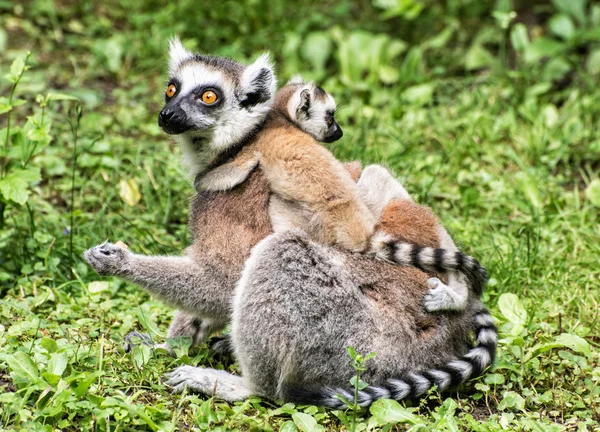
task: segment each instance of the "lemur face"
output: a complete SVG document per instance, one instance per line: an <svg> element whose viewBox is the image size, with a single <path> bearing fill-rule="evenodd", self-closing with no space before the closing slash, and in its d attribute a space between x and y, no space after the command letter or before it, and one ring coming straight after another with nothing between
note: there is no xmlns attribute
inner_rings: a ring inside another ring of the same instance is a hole
<svg viewBox="0 0 600 432"><path fill-rule="evenodd" d="M175 39L170 44L169 82L165 94L165 105L158 117L158 125L167 133L173 135L187 134L197 143L207 143L212 146L221 149L240 140L262 122L271 106L276 87L276 80L267 55L263 55L254 63L247 66L230 59L190 53L184 48L179 40Z"/></svg>
<svg viewBox="0 0 600 432"><path fill-rule="evenodd" d="M291 81L290 85L299 87L291 98L288 107L289 115L299 128L313 136L318 141L329 143L336 141L342 137L343 133L335 118L336 104L334 98L328 93L321 88L311 83L299 83Z"/></svg>

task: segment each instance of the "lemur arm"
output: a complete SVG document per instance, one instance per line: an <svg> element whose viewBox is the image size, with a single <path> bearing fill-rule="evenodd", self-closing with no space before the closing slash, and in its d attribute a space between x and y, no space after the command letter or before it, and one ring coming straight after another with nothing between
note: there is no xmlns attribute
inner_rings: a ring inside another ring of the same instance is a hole
<svg viewBox="0 0 600 432"><path fill-rule="evenodd" d="M191 311L198 316L228 316L231 292L223 287L228 280L219 269L209 264L204 264L193 261L188 257L162 256L148 256L136 254L111 243L106 242L88 250L84 254L85 259L100 275L117 276L139 285L169 303L184 310Z"/></svg>

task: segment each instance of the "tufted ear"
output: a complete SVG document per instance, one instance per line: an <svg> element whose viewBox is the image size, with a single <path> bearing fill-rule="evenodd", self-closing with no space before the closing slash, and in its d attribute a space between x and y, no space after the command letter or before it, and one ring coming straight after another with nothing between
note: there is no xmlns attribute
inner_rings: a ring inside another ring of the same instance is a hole
<svg viewBox="0 0 600 432"><path fill-rule="evenodd" d="M309 118L309 112L311 101L310 89L303 89L299 95L299 99L297 103L297 107L295 113L297 119L304 118Z"/></svg>
<svg viewBox="0 0 600 432"><path fill-rule="evenodd" d="M182 62L192 57L194 55L185 49L182 44L179 38L175 37L169 40L169 72L174 73L175 71Z"/></svg>
<svg viewBox="0 0 600 432"><path fill-rule="evenodd" d="M252 64L246 67L241 79L241 99L240 104L245 107L249 107L254 105L272 100L275 94L277 85L273 67L268 53L262 55Z"/></svg>

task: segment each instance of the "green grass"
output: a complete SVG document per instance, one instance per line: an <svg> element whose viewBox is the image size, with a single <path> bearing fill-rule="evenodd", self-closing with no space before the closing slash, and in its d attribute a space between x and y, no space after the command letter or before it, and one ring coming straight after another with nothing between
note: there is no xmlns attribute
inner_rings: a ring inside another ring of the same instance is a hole
<svg viewBox="0 0 600 432"><path fill-rule="evenodd" d="M124 334L141 329L162 342L173 312L142 290L117 279L101 279L84 262L80 253L105 239L122 240L139 254L179 254L189 242L186 207L193 192L179 162L179 149L162 133L154 120L161 105L166 60L166 38L176 32L188 46L245 60L268 48L276 58L282 81L298 71L321 81L341 104L336 116L346 135L331 147L340 159L387 164L421 203L431 206L463 248L483 261L492 276L483 296L500 325L500 351L493 371L444 397L434 393L416 406L380 403L369 412L359 413L356 430L597 430L600 426L600 89L598 87L598 42L584 34L568 44L553 32L550 17L564 16L577 24L578 31L600 28L600 10L588 5L587 22L580 24L577 11L565 12L563 1L530 9L516 7L521 18L532 12L537 19L538 42L520 52L515 21L507 31L515 34L511 40L493 15L493 7L478 2L422 2L425 6L414 20L408 13L374 7L370 2L299 2L292 11L284 1L249 1L241 8L228 3L196 6L197 1L164 7L111 2L58 5L50 1L34 1L28 8L0 2L0 66L4 76L14 59L28 49L33 52L14 97L26 101L11 111L11 150L8 152L7 172L28 171L23 189L30 192L23 205L5 199L5 227L0 231L0 429L59 430L344 430L353 413L327 411L316 407L281 407L257 398L233 405L191 394L173 395L162 384L162 375L181 364L237 368L212 356L206 347L189 352L184 344L176 360L164 353L138 347L131 355L120 349ZM79 123L75 101L52 96L44 109L44 123L26 125L27 115L42 120L36 94L67 94L78 98L84 111ZM543 51L539 38L565 44L558 52ZM1 94L8 98L12 83L0 80ZM22 151L27 145L37 146L26 164ZM0 148L4 154L6 129L0 129ZM0 117L0 128L7 128L7 112ZM365 51L382 55L364 61ZM498 2L496 18L508 3Z"/></svg>

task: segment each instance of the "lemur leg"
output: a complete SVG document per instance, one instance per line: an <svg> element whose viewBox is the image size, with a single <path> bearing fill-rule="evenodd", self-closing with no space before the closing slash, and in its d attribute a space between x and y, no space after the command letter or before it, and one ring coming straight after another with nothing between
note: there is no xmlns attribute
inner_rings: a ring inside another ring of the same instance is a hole
<svg viewBox="0 0 600 432"><path fill-rule="evenodd" d="M386 205L393 199L404 199L413 202L412 198L396 178L385 168L379 165L369 165L363 171L357 183L362 200L376 218L380 217Z"/></svg>
<svg viewBox="0 0 600 432"><path fill-rule="evenodd" d="M117 276L141 286L151 293L159 297L165 301L203 320L208 320L206 324L202 324L199 330L194 330L194 334L186 334L197 339L205 338L206 332L219 330L229 321L232 290L225 288L233 285L218 267L209 263L198 263L187 257L149 256L139 255L110 243L106 242L87 251L83 254L87 262L101 275Z"/></svg>

